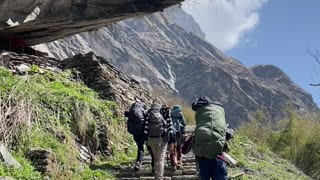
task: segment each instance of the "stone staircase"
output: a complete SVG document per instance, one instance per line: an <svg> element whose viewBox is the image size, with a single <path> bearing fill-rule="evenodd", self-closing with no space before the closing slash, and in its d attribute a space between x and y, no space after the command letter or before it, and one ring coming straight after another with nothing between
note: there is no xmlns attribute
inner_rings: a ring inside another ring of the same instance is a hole
<svg viewBox="0 0 320 180"><path fill-rule="evenodd" d="M198 174L196 161L193 153L191 152L186 155L183 155L183 163L181 169L177 169L175 170L171 167L170 163L169 154L167 150L167 153L165 161L165 174L163 178L165 180L197 180L198 178ZM123 180L151 180L155 179L155 178L152 173L151 164L151 157L148 153L144 158L143 163L142 161L141 169L138 171L134 170L133 165L134 167L134 162L131 164L122 166L116 176L118 179ZM193 132L194 128L194 127L191 126L186 128L186 134L189 135Z"/></svg>

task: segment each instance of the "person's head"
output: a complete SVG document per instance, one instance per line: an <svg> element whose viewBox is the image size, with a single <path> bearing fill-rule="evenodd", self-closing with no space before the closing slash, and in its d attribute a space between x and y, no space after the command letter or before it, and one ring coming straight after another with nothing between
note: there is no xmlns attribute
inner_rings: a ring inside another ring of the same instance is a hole
<svg viewBox="0 0 320 180"><path fill-rule="evenodd" d="M181 106L179 105L174 105L172 109L172 110L177 111L181 111Z"/></svg>
<svg viewBox="0 0 320 180"><path fill-rule="evenodd" d="M144 102L138 101L134 103L134 106L138 106L144 108L142 109L146 109L146 106Z"/></svg>
<svg viewBox="0 0 320 180"><path fill-rule="evenodd" d="M167 105L162 105L161 110L161 114L166 118L168 118L170 115L170 107Z"/></svg>
<svg viewBox="0 0 320 180"><path fill-rule="evenodd" d="M203 97L196 98L196 99L192 104L192 109L195 111L199 108L201 107L212 103L209 97L205 96L201 96Z"/></svg>
<svg viewBox="0 0 320 180"><path fill-rule="evenodd" d="M169 111L170 109L171 108L167 105L162 105L161 110L164 111Z"/></svg>
<svg viewBox="0 0 320 180"><path fill-rule="evenodd" d="M151 109L159 109L160 110L161 109L161 105L160 104L155 102L155 104L154 102L151 106Z"/></svg>

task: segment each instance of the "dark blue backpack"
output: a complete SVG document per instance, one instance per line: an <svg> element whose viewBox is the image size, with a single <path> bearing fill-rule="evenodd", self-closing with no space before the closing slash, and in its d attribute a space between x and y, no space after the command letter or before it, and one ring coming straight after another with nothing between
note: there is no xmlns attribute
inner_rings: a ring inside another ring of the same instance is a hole
<svg viewBox="0 0 320 180"><path fill-rule="evenodd" d="M129 133L135 135L139 135L144 134L145 126L145 115L144 110L145 112L144 105L144 104L140 102L136 102L138 103L133 104L129 111L125 114L128 116L127 129Z"/></svg>

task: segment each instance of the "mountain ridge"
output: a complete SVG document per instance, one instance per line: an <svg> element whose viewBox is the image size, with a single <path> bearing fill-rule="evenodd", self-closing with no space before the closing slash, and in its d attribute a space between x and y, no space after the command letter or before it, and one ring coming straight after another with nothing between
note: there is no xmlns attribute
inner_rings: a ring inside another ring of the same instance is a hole
<svg viewBox="0 0 320 180"><path fill-rule="evenodd" d="M102 28L91 32L79 34L75 36L44 45L51 52L62 59L77 53L84 53L87 51L92 51L108 59L117 67L125 73L139 80L143 85L149 89L161 89L166 92L180 96L190 103L197 97L206 95L225 104L227 118L232 126L237 126L243 122L247 122L252 113L262 108L266 110L273 121L283 118L286 114L281 110L290 103L298 111L302 113L311 112L309 113L318 112L318 107L313 101L312 97L301 88L290 80L287 75L277 80L260 78L255 74L265 69L251 69L246 67L240 62L232 58L226 56L219 50L202 38L188 31L184 30L181 26L170 22L167 18L170 14L157 13L145 17L126 20L109 27ZM277 72L280 70L273 66L269 70ZM60 46L67 50L61 51Z"/></svg>

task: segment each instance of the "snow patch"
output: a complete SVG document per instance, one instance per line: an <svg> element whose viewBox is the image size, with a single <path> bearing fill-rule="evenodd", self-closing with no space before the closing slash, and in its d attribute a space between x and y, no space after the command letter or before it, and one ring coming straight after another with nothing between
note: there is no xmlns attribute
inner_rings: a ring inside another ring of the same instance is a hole
<svg viewBox="0 0 320 180"><path fill-rule="evenodd" d="M34 20L38 17L41 11L39 7L38 6L33 10L34 11L30 13L23 22L24 23Z"/></svg>
<svg viewBox="0 0 320 180"><path fill-rule="evenodd" d="M10 17L7 22L8 25L12 27L15 26L19 25L19 22L17 21L15 22L14 23Z"/></svg>

